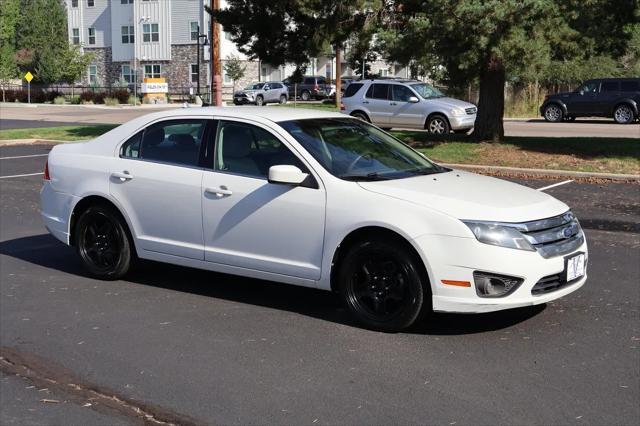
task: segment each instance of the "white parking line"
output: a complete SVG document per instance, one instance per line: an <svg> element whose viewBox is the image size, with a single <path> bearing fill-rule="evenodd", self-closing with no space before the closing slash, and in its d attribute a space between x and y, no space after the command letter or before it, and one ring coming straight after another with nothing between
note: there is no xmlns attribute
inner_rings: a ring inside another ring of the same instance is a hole
<svg viewBox="0 0 640 426"><path fill-rule="evenodd" d="M568 180L561 182L550 185L545 187L540 188L536 189L539 191L543 191L559 186L567 184L573 182L573 180Z"/></svg>
<svg viewBox="0 0 640 426"><path fill-rule="evenodd" d="M18 175L0 176L0 179L5 179L22 177L35 176L45 174L42 172L37 173L23 174Z"/></svg>
<svg viewBox="0 0 640 426"><path fill-rule="evenodd" d="M48 154L36 154L34 155L28 155L18 156L4 157L0 157L0 160L13 159L28 158L37 157L48 156Z"/></svg>

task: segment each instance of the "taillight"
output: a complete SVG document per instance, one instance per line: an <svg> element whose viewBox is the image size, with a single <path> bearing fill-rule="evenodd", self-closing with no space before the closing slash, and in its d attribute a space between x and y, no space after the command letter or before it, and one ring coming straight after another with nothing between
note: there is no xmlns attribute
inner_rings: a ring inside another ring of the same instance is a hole
<svg viewBox="0 0 640 426"><path fill-rule="evenodd" d="M340 104L340 110L343 111L346 109L344 104L342 101Z"/></svg>
<svg viewBox="0 0 640 426"><path fill-rule="evenodd" d="M320 91L318 90L320 89L318 84L316 83L314 86L314 90L316 91Z"/></svg>
<svg viewBox="0 0 640 426"><path fill-rule="evenodd" d="M50 179L49 169L48 164L48 159L45 163L44 172L44 180L45 180L49 181Z"/></svg>

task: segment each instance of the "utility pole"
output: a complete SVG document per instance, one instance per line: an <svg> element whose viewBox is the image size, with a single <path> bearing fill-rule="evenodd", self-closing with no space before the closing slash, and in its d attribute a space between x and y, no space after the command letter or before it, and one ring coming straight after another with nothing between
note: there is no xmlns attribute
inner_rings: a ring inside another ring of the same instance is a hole
<svg viewBox="0 0 640 426"><path fill-rule="evenodd" d="M336 72L336 92L335 96L336 102L336 106L339 110L341 106L341 49L338 44L335 49L335 56L336 64L335 68Z"/></svg>
<svg viewBox="0 0 640 426"><path fill-rule="evenodd" d="M205 5L205 9L210 16L211 32L211 39L212 37L210 53L212 88L212 97L215 96L212 100L216 106L222 106L222 87L221 80L220 51L220 44L219 25L215 20L213 13L219 10L219 0L211 0L211 7Z"/></svg>

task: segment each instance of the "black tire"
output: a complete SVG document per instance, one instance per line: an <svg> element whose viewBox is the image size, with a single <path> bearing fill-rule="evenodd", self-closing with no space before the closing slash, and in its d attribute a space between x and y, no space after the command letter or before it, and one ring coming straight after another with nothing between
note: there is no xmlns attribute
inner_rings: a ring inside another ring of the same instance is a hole
<svg viewBox="0 0 640 426"><path fill-rule="evenodd" d="M101 205L93 205L79 215L75 228L75 246L85 268L93 277L105 280L115 280L124 276L130 269L135 259L134 248L126 229L126 225L121 218L119 214L109 207Z"/></svg>
<svg viewBox="0 0 640 426"><path fill-rule="evenodd" d="M564 113L562 109L559 105L554 103L547 105L544 109L544 117L547 122L559 122L563 121L564 117Z"/></svg>
<svg viewBox="0 0 640 426"><path fill-rule="evenodd" d="M342 261L338 276L339 289L346 307L358 322L365 327L374 330L388 332L398 332L409 327L418 320L427 309L430 291L421 271L420 261L417 256L401 244L378 239L361 242L352 247Z"/></svg>
<svg viewBox="0 0 640 426"><path fill-rule="evenodd" d="M450 127L447 119L443 115L437 114L433 114L435 115L430 116L427 121L425 126L427 131L432 134L448 134L450 131Z"/></svg>
<svg viewBox="0 0 640 426"><path fill-rule="evenodd" d="M301 92L301 100L305 101L309 101L311 97L311 95L309 91L305 90Z"/></svg>
<svg viewBox="0 0 640 426"><path fill-rule="evenodd" d="M574 122L576 119L576 117L574 116L569 116L565 117L565 120L570 122Z"/></svg>
<svg viewBox="0 0 640 426"><path fill-rule="evenodd" d="M283 95L280 96L279 101L280 104L286 104L287 102L287 96L283 94Z"/></svg>
<svg viewBox="0 0 640 426"><path fill-rule="evenodd" d="M358 111L357 111L350 114L352 117L358 118L364 121L369 122L370 122L369 118L368 117L365 113Z"/></svg>
<svg viewBox="0 0 640 426"><path fill-rule="evenodd" d="M634 112L630 105L626 104L619 104L614 110L614 120L619 124L629 124L633 122L635 118L634 116Z"/></svg>
<svg viewBox="0 0 640 426"><path fill-rule="evenodd" d="M381 127L382 130L387 131L389 131L393 128L389 127Z"/></svg>
<svg viewBox="0 0 640 426"><path fill-rule="evenodd" d="M256 104L257 106L261 106L265 105L264 99L262 95L258 95L256 98Z"/></svg>

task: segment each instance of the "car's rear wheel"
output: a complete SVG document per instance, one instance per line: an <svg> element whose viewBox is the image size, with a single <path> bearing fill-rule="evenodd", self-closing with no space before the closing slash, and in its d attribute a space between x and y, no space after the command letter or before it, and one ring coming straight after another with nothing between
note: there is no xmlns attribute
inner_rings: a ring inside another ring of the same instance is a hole
<svg viewBox="0 0 640 426"><path fill-rule="evenodd" d="M256 105L259 106L263 106L264 104L264 100L263 96L259 95L256 98Z"/></svg>
<svg viewBox="0 0 640 426"><path fill-rule="evenodd" d="M351 112L351 116L362 120L367 122L371 122L370 121L368 117L365 113L357 111L352 113Z"/></svg>
<svg viewBox="0 0 640 426"><path fill-rule="evenodd" d="M347 308L359 323L368 328L388 332L398 332L411 326L421 315L427 304L425 300L430 294L420 272L419 259L402 244L375 239L361 242L351 248L341 263L341 268L338 275L340 292Z"/></svg>
<svg viewBox="0 0 640 426"><path fill-rule="evenodd" d="M564 114L560 106L556 104L549 104L544 110L544 117L546 121L551 122L559 122L563 120Z"/></svg>
<svg viewBox="0 0 640 426"><path fill-rule="evenodd" d="M311 97L310 92L305 90L301 94L301 100L305 101L309 101Z"/></svg>
<svg viewBox="0 0 640 426"><path fill-rule="evenodd" d="M449 124L446 118L441 115L437 114L432 116L427 120L426 127L429 133L434 134L448 134L450 130Z"/></svg>
<svg viewBox="0 0 640 426"><path fill-rule="evenodd" d="M614 120L619 124L627 124L631 123L634 119L634 114L632 109L629 105L625 104L621 104L616 107L614 111Z"/></svg>
<svg viewBox="0 0 640 426"><path fill-rule="evenodd" d="M122 220L118 214L108 207L100 205L96 205L88 208L81 214L77 221L75 231L76 240L75 245L78 253L86 270L93 276L101 279L112 280L118 279L125 275L131 267L134 257L132 245L128 237Z"/></svg>
<svg viewBox="0 0 640 426"><path fill-rule="evenodd" d="M285 95L281 95L279 99L279 103L282 104L286 104L287 102L287 96Z"/></svg>

